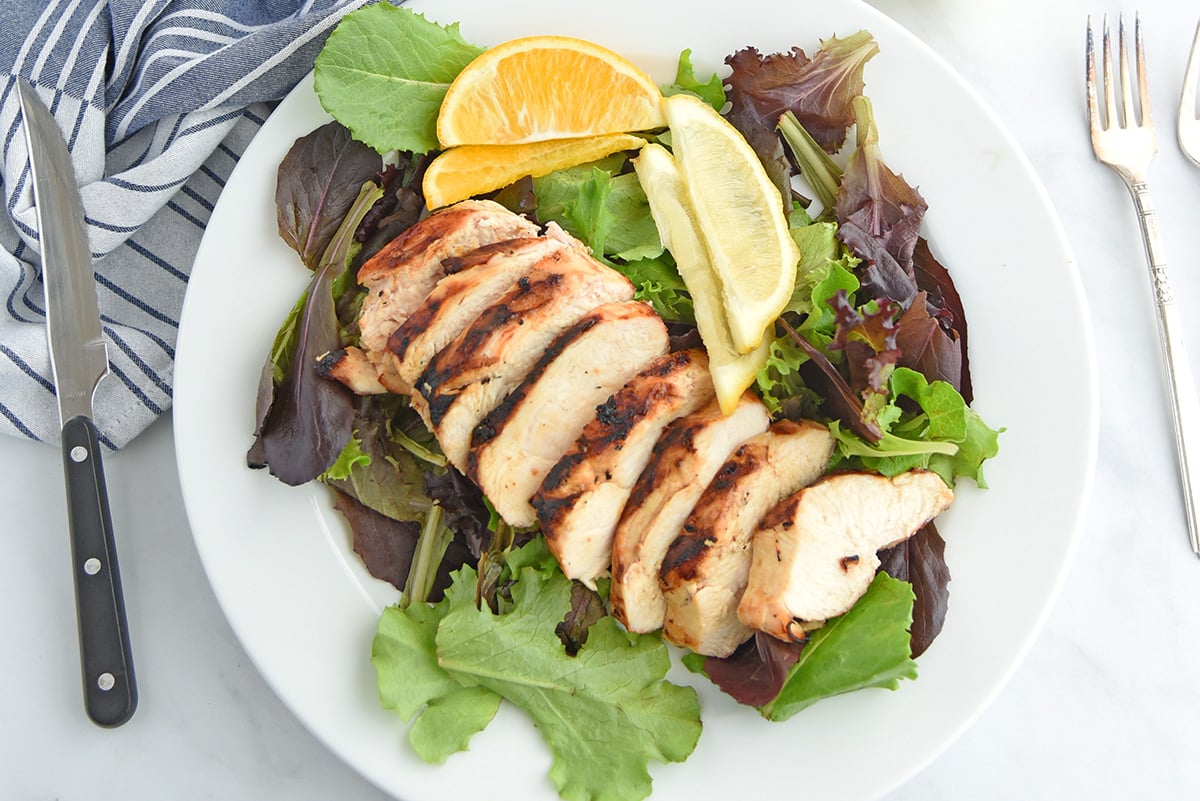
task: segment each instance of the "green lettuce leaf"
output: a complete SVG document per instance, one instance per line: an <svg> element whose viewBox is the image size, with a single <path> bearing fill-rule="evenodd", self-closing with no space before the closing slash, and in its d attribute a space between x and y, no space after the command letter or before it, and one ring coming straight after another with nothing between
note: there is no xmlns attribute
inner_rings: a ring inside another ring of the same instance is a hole
<svg viewBox="0 0 1200 801"><path fill-rule="evenodd" d="M900 679L916 679L917 667L910 654L910 638L908 630L911 625L914 596L911 585L881 572L851 610L827 622L825 626L813 632L776 698L758 708L765 718L775 721L783 721L824 698L868 687L897 689Z"/></svg>
<svg viewBox="0 0 1200 801"><path fill-rule="evenodd" d="M670 255L665 253L657 258L649 258L621 264L616 268L632 280L635 287L635 298L651 303L659 315L669 322L682 322L691 323L696 320L692 299Z"/></svg>
<svg viewBox="0 0 1200 801"><path fill-rule="evenodd" d="M635 298L651 303L659 314L669 321L694 322L694 313L690 295L673 261L662 244L650 213L648 201L635 173L625 171L627 160L624 156L616 156L562 170L533 180L539 221L555 221L566 231L587 244L598 258L629 277L636 289Z"/></svg>
<svg viewBox="0 0 1200 801"><path fill-rule="evenodd" d="M474 577L466 569L455 578L442 602L434 606L417 602L403 609L394 606L383 610L372 646L372 663L375 667L382 707L395 710L406 723L419 715L409 731L409 741L415 752L429 763L440 764L451 754L466 748L472 736L486 727L499 707L500 696L481 687L466 685L439 666L435 641L439 625L450 609L463 604L474 605Z"/></svg>
<svg viewBox="0 0 1200 801"><path fill-rule="evenodd" d="M930 382L919 372L900 366L891 374L889 399L876 418L884 434L879 443L869 444L833 422L830 429L838 443L839 454L857 458L864 466L890 476L916 468L927 468L937 473L952 487L959 476L971 477L981 489L987 487L983 472L983 463L998 453L999 435L1004 429L991 429L953 387L943 381ZM919 405L918 413L905 413L898 402L903 395Z"/></svg>
<svg viewBox="0 0 1200 801"><path fill-rule="evenodd" d="M436 119L445 92L457 74L484 50L463 40L456 23L443 27L414 12L380 2L347 14L329 37L314 64L314 85L324 110L352 131L355 138L382 153L397 150L424 153L437 148Z"/></svg>
<svg viewBox="0 0 1200 801"><path fill-rule="evenodd" d="M354 466L367 467L373 462L371 456L362 450L362 441L357 435L352 435L333 464L323 473L316 480L342 480L349 479Z"/></svg>
<svg viewBox="0 0 1200 801"><path fill-rule="evenodd" d="M621 155L595 162L561 170L533 181L539 219L543 222L554 221L589 246L595 255L611 263L615 260L627 262L658 257L665 252L650 214L648 201L634 173L622 171L627 160Z"/></svg>
<svg viewBox="0 0 1200 801"><path fill-rule="evenodd" d="M675 81L671 84L662 86L661 90L664 95L672 95L682 93L693 94L706 102L719 112L723 109L726 103L726 95L722 79L716 73L712 74L706 82L701 83L695 74L694 66L691 62L692 49L684 49L679 57Z"/></svg>
<svg viewBox="0 0 1200 801"><path fill-rule="evenodd" d="M575 657L568 655L554 630L572 608L572 582L554 568L540 539L511 552L507 567L510 580L502 615L475 604L476 571L464 566L441 604L386 609L372 648L382 703L413 723L409 739L420 756L436 762L466 743L494 715L496 698L505 698L529 714L554 755L550 774L563 798L573 801L634 801L650 795L649 761L683 761L693 750L700 734L699 703L694 691L665 681L671 658L659 637L629 634L608 616L593 624Z"/></svg>

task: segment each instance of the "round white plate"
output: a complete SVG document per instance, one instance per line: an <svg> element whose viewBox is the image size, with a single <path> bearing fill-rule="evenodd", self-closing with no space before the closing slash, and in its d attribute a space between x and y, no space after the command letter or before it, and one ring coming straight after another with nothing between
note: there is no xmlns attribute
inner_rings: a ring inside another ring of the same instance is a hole
<svg viewBox="0 0 1200 801"><path fill-rule="evenodd" d="M1049 613L1077 539L1094 466L1098 409L1093 346L1079 278L1052 206L1027 160L970 88L915 37L858 0L826 0L810 11L783 0L671 3L616 0L590 5L533 0L486 4L445 0L411 4L441 23L459 21L466 40L485 45L536 32L576 35L609 45L669 83L679 51L690 47L700 75L722 67L725 55L750 44L767 54L798 46L811 54L821 38L869 29L882 50L866 67L867 92L874 102L885 160L920 189L930 206L924 232L956 280L968 313L977 410L991 426L1005 426L999 457L987 465L987 492L962 482L956 505L939 520L953 577L946 629L919 662L921 677L896 691L866 690L822 702L784 723L771 724L677 667L675 678L698 686L705 725L697 750L685 764L652 767L657 798L772 797L793 781L806 798L876 799L927 764L976 718L1019 664ZM276 166L293 141L326 120L307 81L281 104L245 153L212 216L190 281L178 347L174 424L182 490L197 546L222 608L256 666L299 718L339 756L386 791L409 801L487 797L499 779L514 799L554 799L548 751L522 714L508 706L465 752L436 767L424 764L408 749L403 723L379 706L369 651L379 610L396 598L391 588L369 578L348 546L346 530L322 487L290 488L244 465L253 427L256 379L275 332L310 276L276 233L273 200Z"/></svg>

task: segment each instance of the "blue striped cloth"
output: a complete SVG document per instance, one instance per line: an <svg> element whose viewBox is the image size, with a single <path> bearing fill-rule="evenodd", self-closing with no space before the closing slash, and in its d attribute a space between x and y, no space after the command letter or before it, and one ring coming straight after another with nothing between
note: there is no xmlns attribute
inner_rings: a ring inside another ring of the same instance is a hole
<svg viewBox="0 0 1200 801"><path fill-rule="evenodd" d="M107 0L0 0L0 183L4 204L0 229L0 432L57 443L59 429L46 334L36 218L14 74L27 78L51 108L71 147L84 205L111 368L96 394L96 419L106 446L119 449L171 406L175 338L190 268L207 220L233 166L272 108L310 69L323 41L343 14L371 0Z"/></svg>

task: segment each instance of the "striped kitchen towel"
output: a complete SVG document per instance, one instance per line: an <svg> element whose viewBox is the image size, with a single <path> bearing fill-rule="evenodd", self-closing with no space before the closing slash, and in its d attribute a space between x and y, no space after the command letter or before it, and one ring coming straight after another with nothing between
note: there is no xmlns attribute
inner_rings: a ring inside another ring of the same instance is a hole
<svg viewBox="0 0 1200 801"><path fill-rule="evenodd" d="M50 107L68 140L81 188L111 369L96 394L96 418L105 445L119 449L171 406L175 338L189 273L206 221L233 166L272 108L311 68L317 52L342 15L372 0L1 0L0 5L0 184L5 208L0 217L0 427L0 432L57 443L59 426L46 335L36 215L14 76L26 77Z"/></svg>

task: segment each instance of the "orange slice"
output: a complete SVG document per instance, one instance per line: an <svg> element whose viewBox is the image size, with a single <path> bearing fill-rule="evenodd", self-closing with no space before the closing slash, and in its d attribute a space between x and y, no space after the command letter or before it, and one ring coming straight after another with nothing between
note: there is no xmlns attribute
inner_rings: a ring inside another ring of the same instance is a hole
<svg viewBox="0 0 1200 801"><path fill-rule="evenodd" d="M609 134L572 139L562 139L511 145L465 145L445 150L430 163L423 177L423 190L427 207L434 209L504 187L525 176L539 177L564 168L596 160L616 152L641 148L646 140L630 134Z"/></svg>
<svg viewBox="0 0 1200 801"><path fill-rule="evenodd" d="M597 44L578 39L553 35L519 38L493 47L471 61L452 83L443 99L437 122L437 136L443 148L471 144L513 144L662 128L666 124L661 106L662 94L651 78L624 57Z"/></svg>

